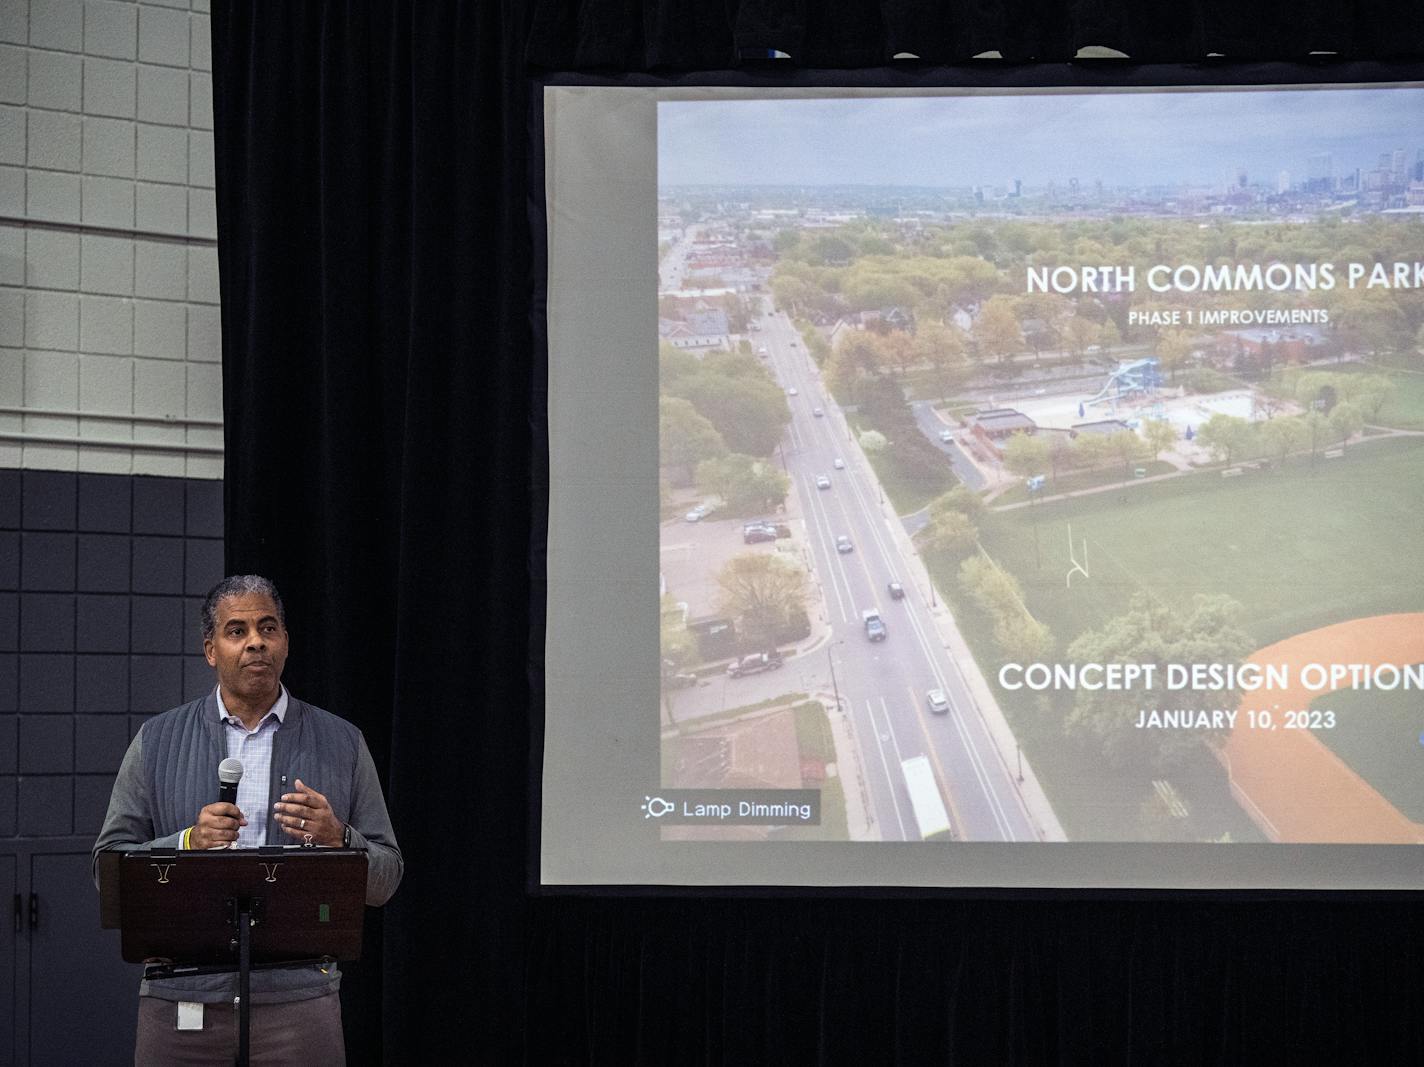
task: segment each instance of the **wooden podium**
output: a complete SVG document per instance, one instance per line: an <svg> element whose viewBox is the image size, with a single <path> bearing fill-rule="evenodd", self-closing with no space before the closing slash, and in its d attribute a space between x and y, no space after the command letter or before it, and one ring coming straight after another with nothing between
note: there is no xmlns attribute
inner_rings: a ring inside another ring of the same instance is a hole
<svg viewBox="0 0 1424 1067"><path fill-rule="evenodd" d="M361 948L367 866L365 850L286 846L202 851L148 850L102 853L99 857L101 926L120 929L123 959L147 965L145 978L158 979L236 971L239 977L239 1066L248 1064L250 1021L249 975L253 969L358 960Z"/></svg>

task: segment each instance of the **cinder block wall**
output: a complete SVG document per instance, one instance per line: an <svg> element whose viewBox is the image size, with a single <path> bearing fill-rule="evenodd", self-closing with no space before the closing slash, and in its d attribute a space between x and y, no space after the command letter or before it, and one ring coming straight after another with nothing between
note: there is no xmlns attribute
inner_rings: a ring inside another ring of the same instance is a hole
<svg viewBox="0 0 1424 1067"><path fill-rule="evenodd" d="M221 386L208 17L205 2L134 3L123 0L0 0L0 466L204 478L221 478Z"/></svg>
<svg viewBox="0 0 1424 1067"><path fill-rule="evenodd" d="M34 838L74 837L77 848L97 829L121 753L142 719L207 689L212 678L199 655L196 600L222 573L221 392L209 33L207 0L0 0L0 852Z"/></svg>

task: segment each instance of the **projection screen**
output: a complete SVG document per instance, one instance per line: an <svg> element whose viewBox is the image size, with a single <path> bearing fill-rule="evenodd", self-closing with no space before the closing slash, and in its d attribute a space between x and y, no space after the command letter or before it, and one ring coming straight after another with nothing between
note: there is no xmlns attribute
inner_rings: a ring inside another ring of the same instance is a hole
<svg viewBox="0 0 1424 1067"><path fill-rule="evenodd" d="M545 86L544 91L549 483L540 882L547 885L1418 888L1424 862L1424 189L1424 87L1394 84L1160 88L932 89Z"/></svg>

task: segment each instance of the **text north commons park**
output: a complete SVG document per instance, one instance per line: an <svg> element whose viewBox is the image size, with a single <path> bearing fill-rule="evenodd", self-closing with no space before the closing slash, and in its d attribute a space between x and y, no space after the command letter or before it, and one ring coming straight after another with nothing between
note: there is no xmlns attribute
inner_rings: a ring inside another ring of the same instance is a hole
<svg viewBox="0 0 1424 1067"><path fill-rule="evenodd" d="M998 670L998 684L1006 690L1064 690L1113 691L1149 690L1231 691L1286 690L1298 687L1317 692L1331 692L1347 688L1384 691L1424 689L1424 664L1307 663L1302 665L1242 663L1050 663L1037 662L1028 664L1006 663Z"/></svg>
<svg viewBox="0 0 1424 1067"><path fill-rule="evenodd" d="M1278 262L1265 263L1153 265L1142 272L1147 288L1154 293L1331 291L1339 287L1350 289L1424 289L1424 261L1373 262L1290 264ZM1026 292L1067 294L1090 293L1129 293L1138 290L1138 272L1136 266L1059 266L1026 267Z"/></svg>

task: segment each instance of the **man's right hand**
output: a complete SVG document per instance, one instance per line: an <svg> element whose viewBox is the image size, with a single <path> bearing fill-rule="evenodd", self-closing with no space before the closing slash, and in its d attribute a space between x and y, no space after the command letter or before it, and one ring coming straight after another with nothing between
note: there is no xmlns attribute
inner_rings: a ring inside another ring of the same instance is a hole
<svg viewBox="0 0 1424 1067"><path fill-rule="evenodd" d="M201 808L189 837L189 847L196 850L228 847L237 839L239 827L247 825L247 821L236 805L219 801Z"/></svg>

